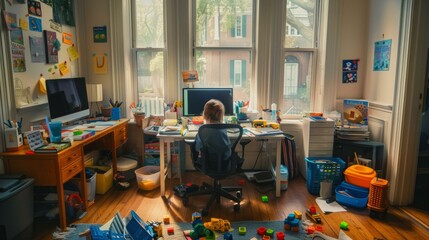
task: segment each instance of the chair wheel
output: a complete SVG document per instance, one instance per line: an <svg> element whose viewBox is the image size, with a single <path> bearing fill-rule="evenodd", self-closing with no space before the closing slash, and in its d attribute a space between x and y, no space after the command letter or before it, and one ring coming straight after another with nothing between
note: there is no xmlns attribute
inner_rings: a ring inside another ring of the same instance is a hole
<svg viewBox="0 0 429 240"><path fill-rule="evenodd" d="M238 212L240 209L240 204L238 203L236 204L234 204L233 208L235 212Z"/></svg>
<svg viewBox="0 0 429 240"><path fill-rule="evenodd" d="M236 197L240 199L242 198L242 195L241 191L237 191L236 193Z"/></svg>

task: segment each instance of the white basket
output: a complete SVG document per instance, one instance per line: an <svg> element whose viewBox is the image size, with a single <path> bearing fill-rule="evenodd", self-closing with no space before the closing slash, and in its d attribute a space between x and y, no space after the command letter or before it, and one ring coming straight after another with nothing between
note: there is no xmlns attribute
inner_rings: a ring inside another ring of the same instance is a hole
<svg viewBox="0 0 429 240"><path fill-rule="evenodd" d="M146 190L152 190L159 187L160 183L160 167L158 166L145 166L135 170L136 178L139 189Z"/></svg>

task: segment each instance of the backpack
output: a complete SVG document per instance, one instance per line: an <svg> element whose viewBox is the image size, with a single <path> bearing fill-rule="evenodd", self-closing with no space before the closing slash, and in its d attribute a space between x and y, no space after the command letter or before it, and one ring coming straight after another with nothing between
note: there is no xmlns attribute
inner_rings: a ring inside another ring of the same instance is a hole
<svg viewBox="0 0 429 240"><path fill-rule="evenodd" d="M295 140L294 136L290 134L284 133L284 138L282 141L282 149L281 160L283 165L287 166L289 172L288 177L289 175L289 180L291 180L295 178L299 175L299 170L296 158L296 149Z"/></svg>

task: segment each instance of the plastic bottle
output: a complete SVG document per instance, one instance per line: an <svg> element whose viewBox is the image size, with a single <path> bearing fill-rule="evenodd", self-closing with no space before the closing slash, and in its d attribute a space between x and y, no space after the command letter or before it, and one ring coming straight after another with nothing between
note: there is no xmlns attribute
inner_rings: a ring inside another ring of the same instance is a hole
<svg viewBox="0 0 429 240"><path fill-rule="evenodd" d="M277 106L276 103L272 103L271 106L271 119L272 121L276 121Z"/></svg>

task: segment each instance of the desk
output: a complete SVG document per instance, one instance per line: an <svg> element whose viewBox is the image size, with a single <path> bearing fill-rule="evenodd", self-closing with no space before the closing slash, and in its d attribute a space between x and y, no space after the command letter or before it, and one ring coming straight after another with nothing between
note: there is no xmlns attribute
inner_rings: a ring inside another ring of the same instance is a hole
<svg viewBox="0 0 429 240"><path fill-rule="evenodd" d="M158 134L157 137L160 141L160 182L161 196L165 196L165 180L168 170L169 163L171 160L171 143L178 141L182 141L185 139L194 139L197 132L187 132L185 136L179 135L164 135ZM252 136L247 134L243 134L242 139L247 139L254 140L263 139L268 140L268 142L276 142L276 162L275 169L272 170L275 176L276 186L276 197L280 197L280 177L281 155L281 142L284 138L283 134L276 135ZM165 161L165 155L167 155L167 161ZM166 150L164 145L164 144L166 144Z"/></svg>
<svg viewBox="0 0 429 240"><path fill-rule="evenodd" d="M99 149L112 151L112 164L114 174L117 170L116 163L116 149L127 140L127 127L128 119L122 119L115 125L98 132L93 136L81 141L76 141L68 148L56 153L47 153L25 154L30 150L28 145L25 145L24 148L14 152L4 152L0 154L3 159L6 173L12 173L25 174L27 177L34 178L36 186L57 186L59 213L60 223L60 227L63 231L67 228L64 192L63 184L74 177L80 182L81 196L85 204L85 210L88 207L85 171L84 164L84 149Z"/></svg>

